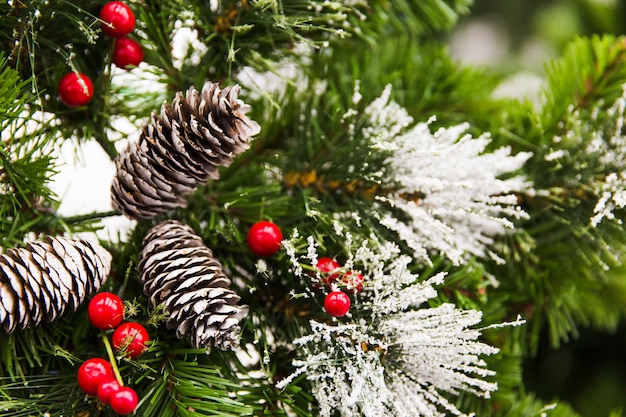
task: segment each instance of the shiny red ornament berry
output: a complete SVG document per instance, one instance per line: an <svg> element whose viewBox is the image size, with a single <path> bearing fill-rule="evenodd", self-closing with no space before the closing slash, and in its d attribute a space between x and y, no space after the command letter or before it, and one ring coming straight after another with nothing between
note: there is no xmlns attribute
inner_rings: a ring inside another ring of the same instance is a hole
<svg viewBox="0 0 626 417"><path fill-rule="evenodd" d="M60 99L67 107L77 107L85 105L90 102L93 97L93 85L90 79L82 73L71 72L64 75L60 80L57 87L57 92Z"/></svg>
<svg viewBox="0 0 626 417"><path fill-rule="evenodd" d="M99 358L90 358L81 365L77 373L77 381L80 388L88 395L96 395L100 384L104 381L113 378L113 372L111 364L106 360Z"/></svg>
<svg viewBox="0 0 626 417"><path fill-rule="evenodd" d="M126 415L130 414L135 411L138 403L138 396L136 392L132 388L128 387L121 387L117 392L113 393L110 399L110 405L114 412L121 415Z"/></svg>
<svg viewBox="0 0 626 417"><path fill-rule="evenodd" d="M320 257L317 262L316 267L322 276L322 283L328 284L335 281L339 276L339 272L341 265L335 260L331 258L327 257Z"/></svg>
<svg viewBox="0 0 626 417"><path fill-rule="evenodd" d="M98 387L97 391L97 395L101 402L109 406L111 399L112 395L121 389L122 385L117 381L118 380L115 378L103 381Z"/></svg>
<svg viewBox="0 0 626 417"><path fill-rule="evenodd" d="M89 303L88 308L88 317L93 326L99 329L106 330L113 329L120 325L124 317L124 302L116 295L109 292L101 292L94 296Z"/></svg>
<svg viewBox="0 0 626 417"><path fill-rule="evenodd" d="M345 315L349 311L351 304L349 296L345 293L341 291L331 291L325 298L324 303L324 307L327 312L331 315L336 317L340 317Z"/></svg>
<svg viewBox="0 0 626 417"><path fill-rule="evenodd" d="M99 17L100 17L102 30L108 35L115 38L123 37L131 32L135 26L135 17L129 6L122 2L118 1L112 1L105 4L101 9Z"/></svg>
<svg viewBox="0 0 626 417"><path fill-rule="evenodd" d="M341 283L345 286L347 290L354 294L362 291L363 289L364 278L362 274L354 271L349 271L341 277Z"/></svg>
<svg viewBox="0 0 626 417"><path fill-rule="evenodd" d="M132 359L134 359L141 355L147 348L146 343L150 341L150 337L145 327L138 323L134 322L127 322L120 325L114 332L111 339L113 346L117 352L123 352Z"/></svg>
<svg viewBox="0 0 626 417"><path fill-rule="evenodd" d="M247 237L247 242L250 249L255 255L262 257L272 256L274 254L280 249L283 236L279 227L275 224L269 221L259 221L250 227Z"/></svg>
<svg viewBox="0 0 626 417"><path fill-rule="evenodd" d="M143 60L143 50L141 45L137 42L129 38L121 37L123 38L116 39L114 43L112 59L113 63L120 68L126 69L130 69L133 67L137 67Z"/></svg>

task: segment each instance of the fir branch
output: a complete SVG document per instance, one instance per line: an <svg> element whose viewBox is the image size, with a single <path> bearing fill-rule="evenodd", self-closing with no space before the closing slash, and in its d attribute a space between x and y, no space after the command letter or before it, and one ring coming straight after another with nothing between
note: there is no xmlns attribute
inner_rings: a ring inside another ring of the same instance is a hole
<svg viewBox="0 0 626 417"><path fill-rule="evenodd" d="M506 295L512 308L528 308L532 319L526 341L530 352L534 352L541 328L547 326L551 343L555 346L572 336L577 337L579 325L609 328L615 326L615 317L624 309L587 296L591 291L596 293L607 285L620 295L619 283L609 278L608 270L621 266L626 243L622 230L624 211L620 202L623 146L623 122L624 118L622 84L626 74L623 64L624 54L623 40L606 36L574 40L563 56L549 66L547 100L539 115L526 114L527 120L516 125L535 127L514 134L527 140L521 146L531 146L534 154L526 165L526 171L539 191L532 196L520 195L531 220L520 225L528 235L515 237L510 243L513 266L495 270L497 275L505 274L511 278L495 291L496 299Z"/></svg>
<svg viewBox="0 0 626 417"><path fill-rule="evenodd" d="M170 358L164 357L163 362L159 371L160 377L156 378L146 386L143 395L144 400L138 410L146 415L173 416L184 415L193 416L198 415L232 417L237 416L252 415L251 407L242 403L238 397L237 392L240 386L222 377L220 369L215 365L199 358L206 357L205 350L197 350L187 349L178 351L177 356ZM169 355L173 352L161 352ZM158 357L162 353L155 353Z"/></svg>
<svg viewBox="0 0 626 417"><path fill-rule="evenodd" d="M624 64L626 57L626 39L609 35L586 38L578 38L570 43L561 58L552 62L548 67L546 76L548 84L546 92L547 102L543 109L542 118L546 130L550 130L556 134L564 133L558 130L557 124L567 118L570 106L580 110L590 109L600 101L606 103L611 103L621 95L623 82L626 77L626 70Z"/></svg>
<svg viewBox="0 0 626 417"><path fill-rule="evenodd" d="M451 29L457 22L461 15L469 13L469 7L473 2L470 0L429 0L417 2L402 0L400 1L376 1L372 2L377 13L374 14L385 16L389 21L390 25L400 33L411 33L417 35L425 33L431 34Z"/></svg>
<svg viewBox="0 0 626 417"><path fill-rule="evenodd" d="M75 374L51 374L30 377L20 382L14 382L4 378L0 378L0 409L5 417L29 417L35 415L43 416L82 415L97 415L95 404L84 401L84 395L75 390Z"/></svg>
<svg viewBox="0 0 626 417"><path fill-rule="evenodd" d="M54 141L54 136L46 133L54 130L53 122L39 113L37 117L31 117L32 103L27 96L21 93L21 89L27 82L21 81L17 72L7 67L6 59L0 56L0 91L4 92L0 101L0 127L2 131L3 145L0 149L0 243L7 248L13 246L32 230L43 224L46 218L56 205L55 197L49 186L52 177L56 171L52 154Z"/></svg>

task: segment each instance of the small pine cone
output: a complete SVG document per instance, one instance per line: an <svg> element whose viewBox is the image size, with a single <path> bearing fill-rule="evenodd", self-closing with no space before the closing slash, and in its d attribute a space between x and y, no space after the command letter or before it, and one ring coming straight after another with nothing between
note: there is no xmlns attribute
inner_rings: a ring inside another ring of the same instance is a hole
<svg viewBox="0 0 626 417"><path fill-rule="evenodd" d="M194 232L190 227L180 222L170 220L153 227L144 238L139 266L141 282L144 286L144 292L149 298L152 305L162 305L169 316L167 323L168 328L175 329L178 338L190 337L193 347L208 349L214 346L222 350L238 346L239 322L247 313L247 306L239 306L240 297L229 288L231 282L224 274L220 262L214 257L212 252Z"/></svg>
<svg viewBox="0 0 626 417"><path fill-rule="evenodd" d="M247 149L252 136L259 134L260 126L245 115L250 108L237 98L239 91L239 86L230 86L220 90L218 84L207 82L200 93L192 85L184 98L182 92L178 92L171 104L163 103L160 116L153 114L151 123L144 126L138 142L131 145L115 159L117 173L113 180L111 189L113 206L130 218L153 218L158 215L186 205L186 196L198 187L219 176L218 167L230 165L234 157Z"/></svg>
<svg viewBox="0 0 626 417"><path fill-rule="evenodd" d="M0 256L0 323L6 332L10 333L17 329L23 329L38 324L43 320L50 322L60 316L66 311L74 311L88 296L96 291L106 279L110 271L112 257L105 249L98 245L82 240L73 240L61 236L53 237L47 236L44 241L27 243L24 248L13 248Z"/></svg>

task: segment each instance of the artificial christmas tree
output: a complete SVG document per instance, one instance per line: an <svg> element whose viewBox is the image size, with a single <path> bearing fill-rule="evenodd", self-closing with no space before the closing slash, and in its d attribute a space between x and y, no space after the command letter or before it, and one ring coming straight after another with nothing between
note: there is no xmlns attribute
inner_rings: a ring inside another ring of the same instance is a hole
<svg viewBox="0 0 626 417"><path fill-rule="evenodd" d="M483 416L581 416L568 400L533 391L524 364L539 354L543 345L568 345L582 329L615 330L624 322L626 296L624 212L626 187L624 117L626 110L626 39L609 34L575 38L547 67L540 97L535 103L494 94L502 79L498 72L461 65L451 58L443 38L471 8L468 0L330 1L49 1L23 0L0 3L0 124L2 139L0 242L5 251L1 261L0 408L5 416L177 416L181 415L339 417L479 415ZM94 141L109 158L111 185L96 191L109 205L100 211L67 213L50 184L62 166L56 152L63 143L79 150ZM126 62L116 62L115 45L132 38L142 49L141 65L125 72ZM121 235L112 237L108 220L133 220ZM83 243L78 233L100 238L99 245ZM67 73L76 83L62 88ZM617 403L611 416L621 416Z"/></svg>

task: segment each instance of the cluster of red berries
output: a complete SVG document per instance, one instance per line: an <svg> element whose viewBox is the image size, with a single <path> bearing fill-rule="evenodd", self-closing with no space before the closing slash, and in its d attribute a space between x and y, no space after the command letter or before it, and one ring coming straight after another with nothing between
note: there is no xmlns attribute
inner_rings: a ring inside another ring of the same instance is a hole
<svg viewBox="0 0 626 417"><path fill-rule="evenodd" d="M143 50L140 44L126 36L135 28L135 17L129 6L119 1L111 1L104 5L100 12L101 27L104 33L114 39L113 50L111 60L117 66L124 69L129 69L139 65L143 59ZM93 97L93 83L87 75L77 72L70 72L62 77L59 82L57 88L59 98L67 107L80 107L90 102Z"/></svg>
<svg viewBox="0 0 626 417"><path fill-rule="evenodd" d="M129 6L122 2L118 1L111 1L104 5L100 13L101 26L104 33L114 39L112 61L117 66L126 70L139 65L143 59L143 49L139 43L126 36L135 28L135 18L133 13Z"/></svg>
<svg viewBox="0 0 626 417"><path fill-rule="evenodd" d="M327 257L320 257L315 266L317 274L312 274L313 288L318 289L324 289L329 291L324 300L324 308L331 316L340 317L348 313L351 306L349 294L355 294L363 290L364 276L356 271L344 271L343 267L334 259ZM252 253L260 257L268 257L274 255L281 247L283 236L279 227L272 222L263 220L253 224L247 233L247 244Z"/></svg>
<svg viewBox="0 0 626 417"><path fill-rule="evenodd" d="M351 306L351 302L348 293L355 294L363 290L364 276L356 271L350 271L344 272L342 266L334 259L327 257L320 257L317 261L315 267L317 274L313 276L313 287L317 289L324 288L330 290L324 300L324 308L331 316L340 317L348 313Z"/></svg>
<svg viewBox="0 0 626 417"><path fill-rule="evenodd" d="M119 354L135 359L147 349L146 343L150 341L147 330L140 323L130 322L122 323L124 316L124 302L117 296L109 292L103 292L95 295L88 305L88 317L93 326L101 330L114 330L111 340L114 350ZM134 389L124 386L113 357L110 361L100 358L90 358L81 365L77 374L78 386L88 395L97 396L102 403L110 406L112 410L121 415L131 414L136 408L138 403L138 396Z"/></svg>

